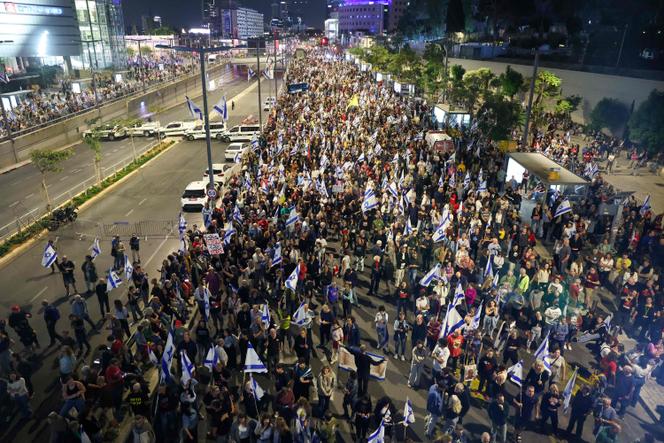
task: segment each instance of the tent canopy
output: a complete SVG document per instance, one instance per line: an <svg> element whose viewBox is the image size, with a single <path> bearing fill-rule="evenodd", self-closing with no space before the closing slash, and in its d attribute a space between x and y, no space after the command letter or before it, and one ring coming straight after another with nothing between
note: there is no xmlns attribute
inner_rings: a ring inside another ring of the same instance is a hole
<svg viewBox="0 0 664 443"><path fill-rule="evenodd" d="M587 185L589 181L579 176L540 153L535 153L515 152L507 155L537 177L544 183L550 185ZM554 171L557 172L557 177L552 177L549 173Z"/></svg>

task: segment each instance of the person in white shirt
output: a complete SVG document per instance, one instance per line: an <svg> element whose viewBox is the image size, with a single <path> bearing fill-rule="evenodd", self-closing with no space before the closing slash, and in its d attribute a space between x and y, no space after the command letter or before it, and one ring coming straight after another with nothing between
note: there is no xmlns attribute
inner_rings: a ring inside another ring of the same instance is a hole
<svg viewBox="0 0 664 443"><path fill-rule="evenodd" d="M33 414L29 404L29 397L24 378L21 377L15 372L10 373L7 385L7 393L12 397L23 417L27 419Z"/></svg>
<svg viewBox="0 0 664 443"><path fill-rule="evenodd" d="M434 348L432 353L433 367L433 379L435 380L441 375L443 370L447 365L450 354L449 348L444 340L439 340Z"/></svg>
<svg viewBox="0 0 664 443"><path fill-rule="evenodd" d="M386 311L384 306L380 306L377 313L375 315L374 321L377 334L377 349L384 350L388 343L389 339L388 329L387 327L389 315Z"/></svg>

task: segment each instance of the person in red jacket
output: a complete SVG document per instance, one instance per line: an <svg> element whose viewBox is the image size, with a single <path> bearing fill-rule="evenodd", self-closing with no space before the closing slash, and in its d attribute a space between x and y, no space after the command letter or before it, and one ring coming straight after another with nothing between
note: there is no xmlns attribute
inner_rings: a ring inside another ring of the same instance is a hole
<svg viewBox="0 0 664 443"><path fill-rule="evenodd" d="M448 367L449 365L454 372L457 368L457 364L463 352L463 348L464 338L461 333L461 329L456 329L452 334L448 336L447 341L448 346L450 353L450 361L448 361Z"/></svg>

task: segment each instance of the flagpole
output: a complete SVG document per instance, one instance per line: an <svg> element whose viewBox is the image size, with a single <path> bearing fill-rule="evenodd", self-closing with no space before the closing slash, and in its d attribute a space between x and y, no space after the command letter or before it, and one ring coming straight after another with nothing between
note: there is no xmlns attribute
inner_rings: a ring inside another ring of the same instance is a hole
<svg viewBox="0 0 664 443"><path fill-rule="evenodd" d="M257 37L256 42L256 50L257 70L258 92L258 111L259 125L262 131L262 115L261 92L261 77L260 60L260 56L259 52L261 39Z"/></svg>

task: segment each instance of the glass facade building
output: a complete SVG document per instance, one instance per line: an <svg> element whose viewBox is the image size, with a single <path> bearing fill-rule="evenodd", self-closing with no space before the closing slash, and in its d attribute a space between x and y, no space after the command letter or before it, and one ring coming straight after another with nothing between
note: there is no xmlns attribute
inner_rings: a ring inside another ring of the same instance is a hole
<svg viewBox="0 0 664 443"><path fill-rule="evenodd" d="M81 55L77 57L72 57L72 65L76 68L90 69L91 65L95 69L107 69L111 68L122 69L127 65L127 54L124 39L124 25L122 8L120 0L75 0L75 7L81 38Z"/></svg>

